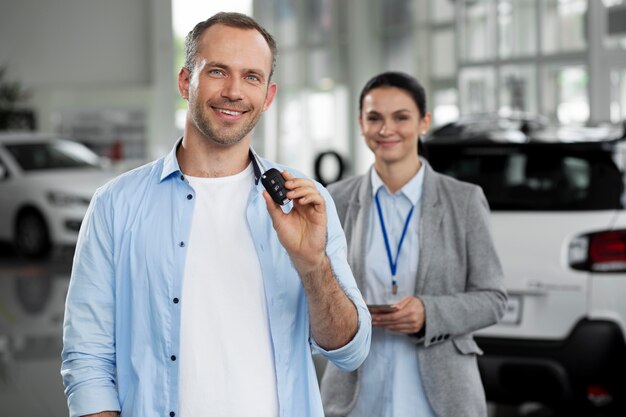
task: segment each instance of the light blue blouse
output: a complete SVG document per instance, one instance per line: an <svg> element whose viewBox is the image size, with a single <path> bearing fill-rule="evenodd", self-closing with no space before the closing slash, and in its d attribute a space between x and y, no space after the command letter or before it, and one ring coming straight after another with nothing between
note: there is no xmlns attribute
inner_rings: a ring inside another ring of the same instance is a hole
<svg viewBox="0 0 626 417"><path fill-rule="evenodd" d="M364 281L363 296L368 304L384 304L393 303L408 295L414 295L419 261L419 226L421 215L421 200L424 178L424 170L420 169L416 175L398 192L391 194L380 178L375 169L371 170L373 191L367 240L366 276ZM435 416L426 398L420 376L416 345L406 335L375 327L373 327L370 353L361 368L361 390L355 407L348 417L378 416L383 417L431 417ZM391 271L375 200L376 192L380 202L393 260L397 259L397 271L396 275L398 290L396 295L392 295ZM415 206L399 256L397 248L408 213Z"/></svg>

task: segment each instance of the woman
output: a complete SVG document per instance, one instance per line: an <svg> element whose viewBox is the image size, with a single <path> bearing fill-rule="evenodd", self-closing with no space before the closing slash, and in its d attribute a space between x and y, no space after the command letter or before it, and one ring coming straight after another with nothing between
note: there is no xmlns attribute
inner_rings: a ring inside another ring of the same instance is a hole
<svg viewBox="0 0 626 417"><path fill-rule="evenodd" d="M503 313L506 301L501 267L490 235L488 205L481 188L437 173L418 154L418 140L429 128L431 116L426 110L425 91L417 80L403 73L390 72L377 75L365 85L360 97L359 123L362 135L375 158L373 167L364 175L351 178L329 186L348 240L349 261L367 304L392 305L384 313L371 308L373 329L370 354L360 369L347 374L329 364L322 379L322 394L327 417L350 416L398 417L403 416L475 417L487 415L485 395L478 370L476 356L482 353L471 333L497 322Z"/></svg>

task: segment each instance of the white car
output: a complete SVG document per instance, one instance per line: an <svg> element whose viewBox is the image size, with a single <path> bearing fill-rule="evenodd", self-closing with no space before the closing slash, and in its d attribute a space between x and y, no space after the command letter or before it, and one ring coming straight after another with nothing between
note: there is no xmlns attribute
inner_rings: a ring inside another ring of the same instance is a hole
<svg viewBox="0 0 626 417"><path fill-rule="evenodd" d="M33 133L2 133L0 137L0 240L12 242L19 254L30 257L40 257L48 255L52 248L75 245L81 223L91 198L98 187L113 177L113 173L105 169L99 156L80 143Z"/></svg>
<svg viewBox="0 0 626 417"><path fill-rule="evenodd" d="M510 301L504 318L499 324L477 332L477 341L485 353L478 361L488 399L496 403L521 404L527 402L543 403L565 416L626 416L626 201L625 197L626 138L621 128L548 128L532 121L480 117L451 124L435 131L425 143L429 161L437 171L482 186L492 210L492 228L497 249L502 262Z"/></svg>

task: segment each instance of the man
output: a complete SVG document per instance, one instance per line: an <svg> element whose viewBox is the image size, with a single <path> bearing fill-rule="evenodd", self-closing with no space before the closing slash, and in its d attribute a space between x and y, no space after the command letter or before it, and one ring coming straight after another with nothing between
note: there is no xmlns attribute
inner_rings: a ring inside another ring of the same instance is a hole
<svg viewBox="0 0 626 417"><path fill-rule="evenodd" d="M183 416L323 416L322 407L311 353L320 353L343 370L356 370L368 353L371 329L370 318L346 260L346 243L331 198L322 186L282 171L293 207L287 214L270 197L259 182L260 170L250 151L251 131L276 94L276 84L271 81L277 47L272 37L251 18L237 13L220 13L197 25L186 38L186 66L179 71L178 88L190 105L183 137L166 157L125 174L98 190L93 199L80 232L66 306L62 373L71 416Z"/></svg>

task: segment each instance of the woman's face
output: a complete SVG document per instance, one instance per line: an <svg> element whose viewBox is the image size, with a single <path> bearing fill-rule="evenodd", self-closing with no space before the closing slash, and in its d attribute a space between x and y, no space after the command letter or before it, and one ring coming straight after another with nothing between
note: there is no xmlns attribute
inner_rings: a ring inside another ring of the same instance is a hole
<svg viewBox="0 0 626 417"><path fill-rule="evenodd" d="M369 91L364 97L359 121L361 132L365 139L367 145L373 152L377 162L389 164L407 160L417 161L417 145L419 135L426 133L430 123L430 113L422 118L415 102L409 93L397 87L380 87Z"/></svg>

